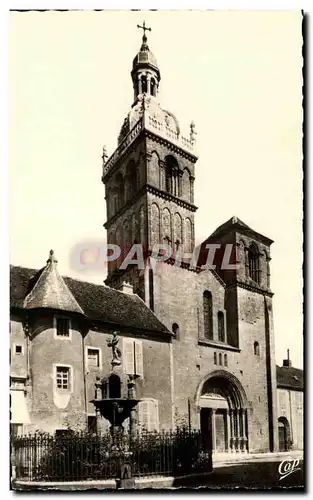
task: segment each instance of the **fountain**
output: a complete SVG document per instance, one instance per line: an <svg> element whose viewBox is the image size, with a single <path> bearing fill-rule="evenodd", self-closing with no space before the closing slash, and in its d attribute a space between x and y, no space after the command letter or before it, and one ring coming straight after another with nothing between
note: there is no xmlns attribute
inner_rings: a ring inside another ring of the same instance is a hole
<svg viewBox="0 0 313 500"><path fill-rule="evenodd" d="M127 445L123 439L124 428L123 423L127 418L131 417L130 433L134 432L133 426L134 422L132 416L134 410L140 400L136 398L136 392L135 375L128 375L128 391L127 398L121 396L121 383L120 378L115 372L116 368L121 365L121 352L118 346L119 339L116 332L113 332L113 338L107 342L108 346L112 348L113 357L111 362L112 370L108 378L98 379L95 384L96 388L96 397L91 401L101 416L110 422L110 431L112 439L112 453L111 457L117 461L119 476L118 487L134 488L134 480L132 477L130 460L132 453L127 449Z"/></svg>

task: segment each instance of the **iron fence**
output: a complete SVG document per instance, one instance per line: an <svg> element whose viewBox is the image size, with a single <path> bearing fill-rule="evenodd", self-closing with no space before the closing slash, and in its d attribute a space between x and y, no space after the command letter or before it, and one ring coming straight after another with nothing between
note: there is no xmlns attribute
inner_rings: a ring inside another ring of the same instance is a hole
<svg viewBox="0 0 313 500"><path fill-rule="evenodd" d="M182 475L211 470L212 464L211 452L205 449L200 431L184 430L160 432L143 432L133 435L127 434L113 441L111 434L95 435L84 433L67 432L59 435L38 434L12 438L12 452L16 478L34 481L65 481L113 479L118 477L121 463L126 462L131 465L132 472L135 477L145 477L161 475Z"/></svg>

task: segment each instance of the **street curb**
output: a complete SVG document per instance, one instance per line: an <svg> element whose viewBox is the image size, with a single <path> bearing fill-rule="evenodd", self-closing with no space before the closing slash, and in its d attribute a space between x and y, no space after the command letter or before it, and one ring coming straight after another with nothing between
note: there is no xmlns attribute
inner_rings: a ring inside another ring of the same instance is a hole
<svg viewBox="0 0 313 500"><path fill-rule="evenodd" d="M48 490L68 491L89 490L95 489L99 490L106 489L116 489L116 480L90 481L55 482L46 482L15 480L12 485L12 489L17 491ZM150 477L135 479L135 489L157 489L173 487L190 479L203 478L213 473L211 472L204 472L202 473L185 475L183 476L170 476Z"/></svg>

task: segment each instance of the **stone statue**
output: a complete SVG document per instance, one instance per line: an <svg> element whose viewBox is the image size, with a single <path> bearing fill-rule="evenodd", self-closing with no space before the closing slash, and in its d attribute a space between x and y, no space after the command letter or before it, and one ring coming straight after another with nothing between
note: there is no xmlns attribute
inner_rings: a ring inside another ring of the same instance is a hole
<svg viewBox="0 0 313 500"><path fill-rule="evenodd" d="M121 358L122 354L121 351L118 346L119 339L117 335L118 331L114 331L112 335L112 339L107 341L107 345L112 348L112 355L113 357L111 362L112 366L121 364Z"/></svg>
<svg viewBox="0 0 313 500"><path fill-rule="evenodd" d="M192 121L190 124L190 141L193 142L195 141L197 133L195 130L195 123Z"/></svg>
<svg viewBox="0 0 313 500"><path fill-rule="evenodd" d="M104 145L102 149L103 149L102 155L103 163L105 163L105 162L108 157L106 146Z"/></svg>

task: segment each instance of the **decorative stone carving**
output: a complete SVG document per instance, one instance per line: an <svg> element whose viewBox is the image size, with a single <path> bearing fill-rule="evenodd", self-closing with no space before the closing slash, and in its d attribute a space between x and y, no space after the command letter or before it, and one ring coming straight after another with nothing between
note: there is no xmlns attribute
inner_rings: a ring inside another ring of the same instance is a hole
<svg viewBox="0 0 313 500"><path fill-rule="evenodd" d="M193 142L195 141L197 133L195 130L195 123L192 121L190 125L190 141Z"/></svg>
<svg viewBox="0 0 313 500"><path fill-rule="evenodd" d="M105 162L108 157L107 150L105 145L103 145L102 151L102 155L103 163L105 163Z"/></svg>
<svg viewBox="0 0 313 500"><path fill-rule="evenodd" d="M107 345L112 348L112 360L111 362L112 366L120 365L121 363L121 357L122 355L121 351L118 346L119 339L117 335L118 332L114 331L113 334L112 339L107 341Z"/></svg>

